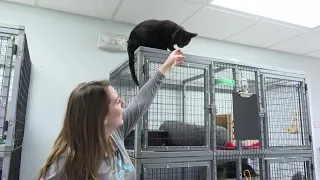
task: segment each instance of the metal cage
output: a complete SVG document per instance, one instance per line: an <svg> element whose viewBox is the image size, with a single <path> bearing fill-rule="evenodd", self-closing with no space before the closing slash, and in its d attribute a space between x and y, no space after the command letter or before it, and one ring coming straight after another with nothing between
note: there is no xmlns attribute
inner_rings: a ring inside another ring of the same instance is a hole
<svg viewBox="0 0 320 180"><path fill-rule="evenodd" d="M29 86L31 71L31 64L26 34L24 31L24 27L0 24L0 83L0 116L1 142L0 146L1 168L1 176L3 180L9 179L15 180L19 179L20 162L24 134L25 120L27 108Z"/></svg>
<svg viewBox="0 0 320 180"><path fill-rule="evenodd" d="M209 65L194 64L190 63L187 65L175 68L169 75L157 93L149 109L135 128L125 139L125 145L127 149L139 151L147 153L151 152L168 151L172 152L177 151L210 151L210 131L209 114L206 112L209 105L208 90L209 92L208 79L208 71ZM136 71L141 85L138 88L132 81L127 61L121 64L116 71L110 74L110 80L112 84L117 90L119 94L128 104L145 82L149 80L158 70L165 57L150 56L141 52L136 55ZM137 129L139 133L136 133Z"/></svg>
<svg viewBox="0 0 320 180"><path fill-rule="evenodd" d="M242 179L241 171L248 165L260 173L251 179L268 179L272 173L266 159L282 157L300 157L304 155L310 155L309 164L313 164L313 152L307 87L305 73L253 65L185 54L186 60L185 64L174 69L166 78L162 86L157 93L149 109L132 131L125 139L125 145L130 156L134 159L137 170L142 178L159 179L160 176L150 174L163 172L163 178L173 178L180 170L174 171L164 170L164 163L180 163L183 159L196 158L203 158L210 159L210 172L212 179L226 179L227 174L223 174L223 169L228 169L229 164L234 175L228 179ZM126 100L128 104L148 80L153 76L171 52L167 51L144 47L140 47L135 51L136 65L136 72L140 86L138 87L133 83L128 66L128 60L121 63L110 75L111 82L122 98ZM312 165L308 165L308 172L313 173ZM150 163L155 162L152 166L143 166ZM312 180L312 176L308 176Z"/></svg>

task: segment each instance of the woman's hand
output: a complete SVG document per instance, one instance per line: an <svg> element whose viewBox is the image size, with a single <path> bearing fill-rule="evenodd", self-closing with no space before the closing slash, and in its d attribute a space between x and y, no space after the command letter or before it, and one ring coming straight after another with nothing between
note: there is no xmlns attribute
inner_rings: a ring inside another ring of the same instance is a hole
<svg viewBox="0 0 320 180"><path fill-rule="evenodd" d="M166 61L164 63L159 69L159 70L162 74L166 75L175 67L184 64L185 57L183 56L183 52L179 49L173 51L172 52L168 57Z"/></svg>

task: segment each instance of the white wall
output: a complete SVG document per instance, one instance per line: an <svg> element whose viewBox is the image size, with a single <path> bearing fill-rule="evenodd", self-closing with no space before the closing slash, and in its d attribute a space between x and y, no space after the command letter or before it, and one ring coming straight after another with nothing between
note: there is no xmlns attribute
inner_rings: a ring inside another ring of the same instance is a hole
<svg viewBox="0 0 320 180"><path fill-rule="evenodd" d="M22 158L21 175L21 180L28 180L33 179L44 161L61 127L64 110L66 105L67 97L76 84L82 81L86 81L96 79L107 78L110 70L112 69L126 57L126 53L110 53L101 51L97 49L97 44L98 32L105 31L116 33L128 34L133 26L129 25L53 11L34 8L0 1L0 22L22 25L26 26L30 52L33 64L31 83L23 152ZM316 111L320 108L320 86L318 82L320 60L311 58L268 50L201 38L196 38L192 42L184 51L185 53L224 59L236 59L245 62L282 68L306 71L310 81L309 86L312 99L312 116L313 120L320 120L320 111ZM320 177L320 158L319 153L320 139L320 132L313 131L316 156L318 177Z"/></svg>

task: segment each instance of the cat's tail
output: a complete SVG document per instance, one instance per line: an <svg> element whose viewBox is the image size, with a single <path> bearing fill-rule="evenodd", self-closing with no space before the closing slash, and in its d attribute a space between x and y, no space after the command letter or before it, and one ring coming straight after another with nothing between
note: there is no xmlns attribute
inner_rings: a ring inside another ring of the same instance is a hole
<svg viewBox="0 0 320 180"><path fill-rule="evenodd" d="M137 77L135 73L135 65L134 56L134 52L130 52L129 50L128 54L129 58L129 67L131 74L133 80L136 85L139 86L139 83Z"/></svg>

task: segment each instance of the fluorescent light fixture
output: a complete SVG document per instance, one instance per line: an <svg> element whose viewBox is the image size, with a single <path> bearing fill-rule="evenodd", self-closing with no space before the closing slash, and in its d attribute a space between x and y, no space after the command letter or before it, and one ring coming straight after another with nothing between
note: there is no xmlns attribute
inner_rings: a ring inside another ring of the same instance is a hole
<svg viewBox="0 0 320 180"><path fill-rule="evenodd" d="M239 11L264 17L281 21L310 28L313 28L320 25L320 12L319 8L320 2L319 0L212 0L211 4Z"/></svg>

